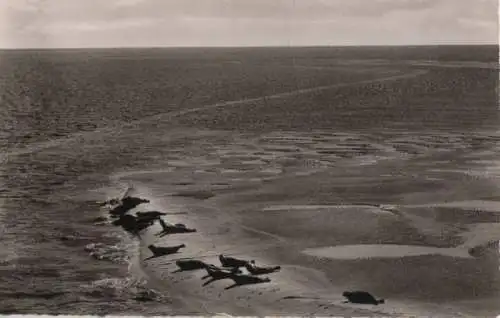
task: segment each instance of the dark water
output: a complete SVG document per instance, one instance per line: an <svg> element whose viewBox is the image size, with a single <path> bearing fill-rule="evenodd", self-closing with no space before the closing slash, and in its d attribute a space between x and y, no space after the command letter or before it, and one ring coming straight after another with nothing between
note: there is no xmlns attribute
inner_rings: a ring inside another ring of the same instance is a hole
<svg viewBox="0 0 500 318"><path fill-rule="evenodd" d="M205 148L192 145L216 145L216 140L195 131L232 132L233 136L297 135L315 132L363 136L356 146L344 142L342 151L334 150L334 156L355 160L361 153L376 161L378 157L393 157L447 153L446 160L454 160L457 166L471 154L485 153L488 160L467 164L471 171L489 172L476 174L477 184L490 189L498 185L498 162L491 163L498 150L500 119L498 109L498 70L491 67L498 63L497 47L440 47L390 48L367 48L236 49L178 49L30 51L0 51L0 145L2 152L0 200L0 313L156 314L182 313L184 309L175 307L168 295L154 294L151 306L135 299L148 289L128 273L128 262L132 258L136 243L124 234L107 226L94 224L93 219L103 213L95 202L103 197L96 189L117 186L117 194L122 185L110 185L108 175L125 170L160 168L166 167L166 160L181 154L185 160L204 155ZM328 149L319 149L317 162L328 162ZM310 88L307 92L284 96L279 94ZM492 190L487 199L498 201L497 192ZM500 287L491 285L488 295L493 295ZM423 189L429 185L413 183L414 188ZM422 173L422 169L414 165L414 174ZM230 152L231 142L222 145ZM338 85L318 90L311 88ZM90 245L103 242L101 248ZM183 147L192 151L182 153ZM466 193L475 191L464 187ZM391 76L404 76L391 80Z"/></svg>

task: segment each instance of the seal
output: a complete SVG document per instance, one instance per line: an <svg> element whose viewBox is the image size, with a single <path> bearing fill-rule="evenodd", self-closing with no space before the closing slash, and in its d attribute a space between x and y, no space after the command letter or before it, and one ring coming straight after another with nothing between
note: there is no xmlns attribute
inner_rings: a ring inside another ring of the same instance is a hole
<svg viewBox="0 0 500 318"><path fill-rule="evenodd" d="M269 274L280 270L282 266L274 266L260 267L255 265L255 261L252 260L250 263L245 264L245 267L251 275L258 275Z"/></svg>
<svg viewBox="0 0 500 318"><path fill-rule="evenodd" d="M219 256L220 263L225 267L242 267L246 266L249 262L248 261L235 258L231 257L227 257L222 254Z"/></svg>
<svg viewBox="0 0 500 318"><path fill-rule="evenodd" d="M382 304L386 301L383 299L379 299L377 300L374 296L369 293L365 291L346 291L341 294L349 300L346 302L361 304L370 304L375 305Z"/></svg>
<svg viewBox="0 0 500 318"><path fill-rule="evenodd" d="M255 284L271 282L271 279L267 277L262 278L260 277L248 275L233 275L228 278L232 279L235 283L236 284L227 287L224 289L230 289L238 286L251 284Z"/></svg>
<svg viewBox="0 0 500 318"><path fill-rule="evenodd" d="M148 248L153 254L154 255L150 258L157 257L158 257L166 255L178 253L181 248L185 248L186 246L185 244L175 245L177 246L165 247L158 247L152 244L148 246Z"/></svg>

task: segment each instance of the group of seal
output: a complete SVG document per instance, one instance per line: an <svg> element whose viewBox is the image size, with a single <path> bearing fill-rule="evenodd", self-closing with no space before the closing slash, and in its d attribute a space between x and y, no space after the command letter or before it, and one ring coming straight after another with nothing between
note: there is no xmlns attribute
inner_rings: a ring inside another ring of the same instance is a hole
<svg viewBox="0 0 500 318"><path fill-rule="evenodd" d="M272 280L267 277L260 277L257 275L268 274L280 270L281 266L265 267L255 267L255 261L248 261L225 256L222 253L219 257L221 267L198 260L193 259L183 260L177 260L176 264L180 271L205 270L207 274L202 279L211 278L204 282L202 286L205 286L215 281L225 279L233 280L234 284L225 288L226 289L230 289L237 286L270 282ZM249 274L244 274L240 268L246 268Z"/></svg>
<svg viewBox="0 0 500 318"><path fill-rule="evenodd" d="M180 271L205 270L208 274L201 279L211 278L202 284L205 286L216 280L229 279L233 280L234 284L226 288L227 289L242 285L263 283L272 281L267 277L259 277L259 275L268 274L281 270L281 266L260 267L256 266L254 260L250 261L227 256L221 254L219 257L221 267L198 260L192 259L177 260L176 264ZM190 228L183 224L169 224L161 218L168 213L157 211L138 212L133 215L127 213L141 204L150 202L149 200L136 197L127 196L120 200L115 199L110 200L101 204L101 206L109 205L115 206L110 209L109 213L115 220L111 223L116 226L120 226L130 233L140 236L140 232L153 225L157 220L163 230L155 235L162 237L166 235L198 232L196 229ZM151 243L148 247L152 254L148 259L169 255L177 253L187 245L183 244L172 246L157 246ZM245 268L249 274L244 274L240 268Z"/></svg>
<svg viewBox="0 0 500 318"><path fill-rule="evenodd" d="M204 286L216 280L227 279L233 280L234 284L225 288L226 289L230 289L241 285L265 283L272 281L269 277L260 277L257 275L265 274L269 274L277 271L281 269L281 266L265 267L268 271L260 273L251 269L256 268L255 261L249 261L227 256L222 254L218 256L223 269L213 265L206 266L207 275L203 278L212 278L204 283ZM243 267L248 270L248 274L245 274L239 269Z"/></svg>
<svg viewBox="0 0 500 318"><path fill-rule="evenodd" d="M281 266L256 266L254 260L244 260L220 254L218 257L222 267L206 263L200 260L192 259L177 260L175 263L179 271L205 270L208 273L202 279L211 278L202 284L203 287L217 280L228 279L232 280L234 284L224 289L230 289L241 285L265 283L272 281L269 277L260 277L260 275L270 274L275 272L281 270ZM111 223L117 226L121 226L127 231L140 237L140 232L151 226L158 221L163 230L155 235L162 237L166 235L197 232L196 229L186 227L184 224L169 224L162 219L167 213L157 211L137 212L135 216L127 213L141 204L150 202L149 200L136 197L127 196L122 199L112 199L101 204L101 206L109 205L114 206L109 212L112 218L118 218ZM345 291L342 295L351 303L376 305L384 303L384 299L377 299L369 293L364 291ZM177 253L187 245L183 244L172 246L157 246L151 243L148 247L152 254L148 259L169 255ZM248 274L244 274L240 268L245 268Z"/></svg>
<svg viewBox="0 0 500 318"><path fill-rule="evenodd" d="M158 221L162 227L163 231L156 235L165 236L163 235L182 233L191 233L196 232L196 229L187 228L184 224L167 224L161 217L168 214L163 212L157 211L137 212L136 215L128 214L129 211L144 203L149 203L150 201L146 199L128 196L121 200L113 199L102 203L101 206L110 205L114 206L109 212L112 218L116 218L116 220L112 222L113 225L120 226L125 230L136 235L140 236L140 232L148 228Z"/></svg>
<svg viewBox="0 0 500 318"><path fill-rule="evenodd" d="M109 206L113 207L109 211L110 216L116 219L111 223L116 226L121 226L124 230L140 237L140 232L155 224L158 220L162 228L162 231L156 235L165 236L163 235L182 233L191 233L196 232L196 229L187 228L184 224L167 224L161 217L168 214L164 212L156 211L137 212L136 215L128 214L129 211L144 203L149 203L150 201L146 199L131 196L127 196L122 199L113 199L99 204L102 206ZM185 244L169 247L158 247L152 244L148 246L153 254L152 258L170 254L177 253L180 249L185 247Z"/></svg>

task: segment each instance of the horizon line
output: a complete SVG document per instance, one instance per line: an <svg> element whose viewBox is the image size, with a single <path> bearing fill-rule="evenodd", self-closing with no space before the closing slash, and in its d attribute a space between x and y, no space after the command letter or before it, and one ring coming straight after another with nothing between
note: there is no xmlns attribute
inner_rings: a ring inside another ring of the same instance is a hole
<svg viewBox="0 0 500 318"><path fill-rule="evenodd" d="M22 47L16 48L0 47L0 51L29 50L75 50L88 49L92 50L103 49L189 49L187 48L200 49L235 48L343 48L366 47L442 47L465 46L495 46L500 48L500 43L450 43L434 44L367 44L337 45L244 45L240 46L234 45L192 46L110 46L90 47L92 46L84 47Z"/></svg>

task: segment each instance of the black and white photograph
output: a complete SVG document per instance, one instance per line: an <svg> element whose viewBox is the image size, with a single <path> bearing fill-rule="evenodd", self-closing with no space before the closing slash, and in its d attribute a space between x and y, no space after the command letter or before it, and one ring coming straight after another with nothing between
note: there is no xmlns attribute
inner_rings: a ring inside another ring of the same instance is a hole
<svg viewBox="0 0 500 318"><path fill-rule="evenodd" d="M0 0L0 315L188 316L429 317L495 317L500 315L500 177L499 0Z"/></svg>

